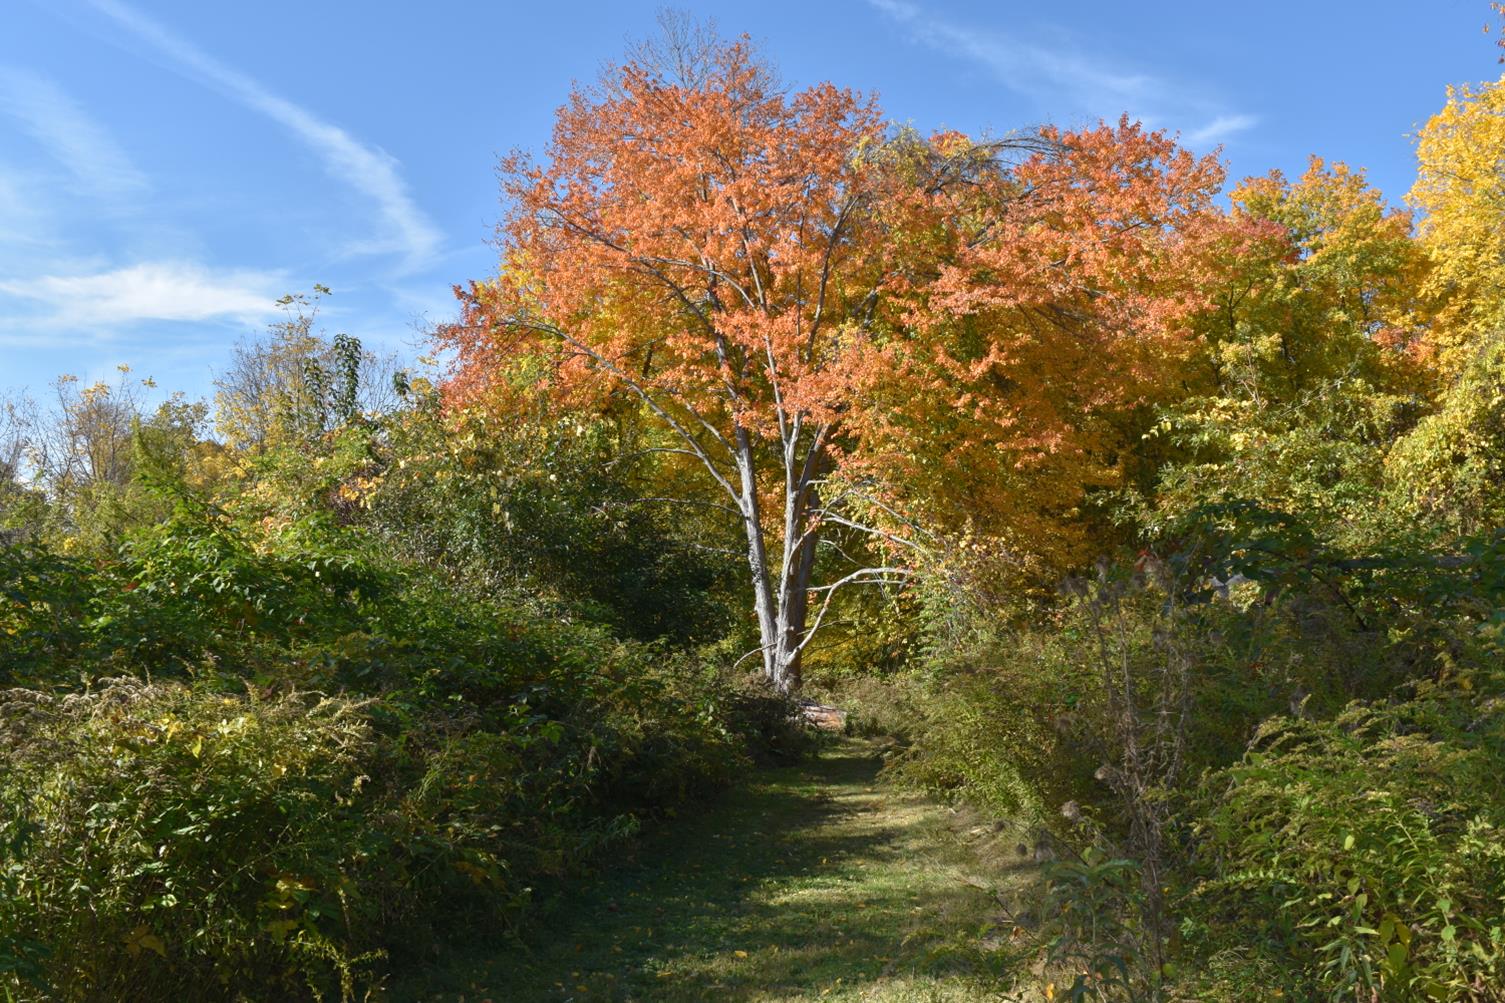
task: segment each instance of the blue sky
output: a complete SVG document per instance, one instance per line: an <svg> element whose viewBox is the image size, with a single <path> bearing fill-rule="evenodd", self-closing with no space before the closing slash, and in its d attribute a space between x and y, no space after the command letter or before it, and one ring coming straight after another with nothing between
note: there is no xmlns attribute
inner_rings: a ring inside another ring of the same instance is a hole
<svg viewBox="0 0 1505 1003"><path fill-rule="evenodd" d="M275 297L322 282L335 290L323 314L329 331L346 330L374 347L416 352L415 325L448 315L451 284L491 273L496 258L487 241L498 214L496 156L513 148L539 149L573 80L589 80L632 39L651 32L659 3L401 2L394 0L228 3L179 0L5 0L0 15L0 387L41 389L61 371L96 378L123 361L166 387L202 395L236 339L276 319ZM959 0L760 0L759 4L682 3L678 6L715 18L724 32L752 34L795 86L823 80L876 92L890 117L919 127L998 132L1045 121L1077 126L1124 112L1172 130L1199 151L1222 144L1233 176L1301 168L1312 152L1366 167L1385 193L1398 201L1413 176L1411 132L1441 105L1447 83L1496 78L1500 72L1484 0L1337 2L963 2Z"/></svg>

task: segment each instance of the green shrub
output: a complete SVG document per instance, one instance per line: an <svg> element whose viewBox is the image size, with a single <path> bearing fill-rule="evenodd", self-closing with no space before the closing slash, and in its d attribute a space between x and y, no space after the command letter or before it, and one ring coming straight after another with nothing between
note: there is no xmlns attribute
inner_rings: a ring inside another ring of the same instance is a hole
<svg viewBox="0 0 1505 1003"><path fill-rule="evenodd" d="M730 628L733 618L727 598L737 580L735 558L706 543L722 535L714 519L707 520L701 506L665 505L660 487L642 484L659 452L640 441L632 421L534 413L514 414L502 422L478 412L456 413L441 407L438 397L418 396L411 407L387 419L363 500L362 522L398 552L420 563L442 563L454 574L481 585L487 590L543 594L553 603L609 625L617 635L643 640L669 638L682 643L711 641ZM303 459L292 455L286 461L296 469Z"/></svg>
<svg viewBox="0 0 1505 1003"><path fill-rule="evenodd" d="M1029 823L1047 818L1050 806L1063 800L1084 779L1069 757L1063 757L1049 717L1060 701L1024 710L1032 698L1004 684L1001 677L982 671L951 678L922 704L917 703L907 726L913 742L893 764L891 776L936 796L961 799L997 817L1019 816Z"/></svg>
<svg viewBox="0 0 1505 1003"><path fill-rule="evenodd" d="M369 907L353 880L376 835L359 825L373 739L356 702L298 694L266 700L195 693L183 687L112 679L91 692L62 697L12 690L0 701L0 836L8 894L1 901L0 956L25 957L5 975L10 992L64 1000L231 996L249 986L292 996L316 988L334 993L372 958L361 950L373 937Z"/></svg>
<svg viewBox="0 0 1505 1003"><path fill-rule="evenodd" d="M1497 678L1464 672L1442 683L1422 683L1412 699L1354 705L1329 721L1277 718L1264 725L1241 762L1206 776L1189 814L1194 861L1201 878L1187 903L1184 925L1190 945L1208 955L1242 942L1287 971L1301 973L1307 991L1327 999L1499 1000L1505 997L1505 791L1505 704Z"/></svg>
<svg viewBox="0 0 1505 1003"><path fill-rule="evenodd" d="M0 649L23 683L95 679L92 690L70 696L16 689L0 699L0 985L19 995L66 999L348 996L431 940L433 930L516 924L535 895L583 867L654 812L727 784L748 753L793 747L786 700L777 713L685 654L615 639L604 629L465 594L429 576L365 558L359 536L326 524L293 523L266 540L227 525L191 519L142 537L118 565L80 565L37 552L11 553ZM192 678L192 684L99 679L106 669ZM328 699L305 696L310 691L352 694Z"/></svg>
<svg viewBox="0 0 1505 1003"><path fill-rule="evenodd" d="M71 665L85 640L83 621L91 590L85 565L32 545L6 545L0 542L0 685L24 685L58 677L60 667Z"/></svg>
<svg viewBox="0 0 1505 1003"><path fill-rule="evenodd" d="M1497 528L1505 517L1505 391L1501 388L1505 369L1505 332L1480 339L1456 381L1441 394L1437 413L1424 417L1414 430L1394 444L1385 461L1389 488L1413 514L1430 523L1466 533Z"/></svg>
<svg viewBox="0 0 1505 1003"><path fill-rule="evenodd" d="M1180 588L1176 582L1133 571L1109 572L1062 599L1057 609L1030 626L977 629L970 640L933 653L926 683L887 718L910 717L911 746L899 774L935 793L951 793L999 815L1023 812L1056 824L1055 808L1064 802L1105 803L1113 797L1103 778L1123 769L1123 684L1127 677L1133 704L1143 711L1164 695L1166 685L1184 686L1185 705L1171 708L1178 729L1175 774L1183 778L1235 761L1262 719L1305 701L1313 710L1341 707L1355 690L1377 685L1374 679L1350 676L1344 660L1361 650L1363 642L1346 622L1310 599L1247 582L1224 594Z"/></svg>
<svg viewBox="0 0 1505 1003"><path fill-rule="evenodd" d="M565 639L598 642L588 662L580 650L514 667L512 701L487 704L401 693L383 701L320 697L302 693L228 695L209 686L115 679L73 696L11 689L0 700L0 986L23 998L264 998L345 997L380 980L384 955L403 963L438 930L516 923L539 888L576 872L606 846L635 831L645 814L728 783L741 761L743 742L727 718L742 702L683 684L681 665L655 665L651 651L561 629Z"/></svg>
<svg viewBox="0 0 1505 1003"><path fill-rule="evenodd" d="M790 700L734 681L710 659L658 642L626 641L557 597L496 597L453 568L405 565L384 551L379 535L316 503L249 519L241 502L220 509L179 488L170 492L172 517L130 533L113 556L80 561L30 545L0 548L0 686L31 687L0 692L0 994L28 1000L351 998L379 985L389 968L431 961L437 930L447 939L526 923L534 901L557 893L648 817L729 783L749 759L798 756L810 742ZM619 627L637 613L628 596L609 619ZM650 616L636 633L659 634Z"/></svg>
<svg viewBox="0 0 1505 1003"><path fill-rule="evenodd" d="M923 709L932 697L935 686L931 675L917 671L904 671L885 675L855 676L832 689L830 700L848 711L847 729L851 734L892 739L901 747L914 743L917 729L923 728Z"/></svg>
<svg viewBox="0 0 1505 1003"><path fill-rule="evenodd" d="M1163 969L1154 961L1160 954L1159 933L1142 922L1147 910L1140 867L1134 861L1115 856L1097 846L1087 846L1077 858L1053 861L1044 868L1041 913L1045 921L1037 936L1043 941L1043 976L1052 998L1059 978L1063 997L1076 1003L1150 1003L1161 999Z"/></svg>

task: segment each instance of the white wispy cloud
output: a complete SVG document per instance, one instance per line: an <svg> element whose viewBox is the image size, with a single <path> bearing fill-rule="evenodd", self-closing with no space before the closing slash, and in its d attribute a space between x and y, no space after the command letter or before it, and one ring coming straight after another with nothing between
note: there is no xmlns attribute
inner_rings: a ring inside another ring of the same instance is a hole
<svg viewBox="0 0 1505 1003"><path fill-rule="evenodd" d="M52 212L48 201L40 192L42 186L26 173L9 170L8 165L0 164L0 219L5 222L0 228L0 270L4 270L9 263L10 254L33 256L40 248L47 248L54 244Z"/></svg>
<svg viewBox="0 0 1505 1003"><path fill-rule="evenodd" d="M1215 145L1224 141L1227 137L1252 128L1258 124L1258 118L1252 114L1219 114L1213 120L1202 126L1185 134L1182 139L1191 146Z"/></svg>
<svg viewBox="0 0 1505 1003"><path fill-rule="evenodd" d="M0 114L13 120L71 174L86 194L107 199L114 199L137 194L147 189L148 183L110 132L92 117L69 95L50 79L20 68L0 66Z"/></svg>
<svg viewBox="0 0 1505 1003"><path fill-rule="evenodd" d="M961 56L984 69L1010 89L1030 97L1039 104L1112 121L1125 112L1151 126L1181 128L1183 141L1194 146L1211 145L1258 124L1255 116L1218 107L1204 97L1188 94L1188 88L1151 73L1113 67L1108 60L1065 45L1048 45L994 29L950 20L907 0L867 0L872 7L903 27L914 40L951 56Z"/></svg>
<svg viewBox="0 0 1505 1003"><path fill-rule="evenodd" d="M281 125L319 157L329 175L374 201L382 224L380 232L350 248L358 253L399 254L407 267L414 270L429 262L439 249L443 238L435 223L416 204L401 173L401 164L387 152L358 140L348 132L274 92L250 76L222 63L183 37L119 0L91 0L92 6L186 72L214 86L239 103Z"/></svg>
<svg viewBox="0 0 1505 1003"><path fill-rule="evenodd" d="M114 269L76 274L51 274L0 281L0 292L31 306L23 318L11 318L0 326L32 331L39 328L89 331L98 334L144 322L159 321L211 322L216 321L263 322L277 312L275 299L285 278L281 273L249 270L213 270L192 262L154 261Z"/></svg>

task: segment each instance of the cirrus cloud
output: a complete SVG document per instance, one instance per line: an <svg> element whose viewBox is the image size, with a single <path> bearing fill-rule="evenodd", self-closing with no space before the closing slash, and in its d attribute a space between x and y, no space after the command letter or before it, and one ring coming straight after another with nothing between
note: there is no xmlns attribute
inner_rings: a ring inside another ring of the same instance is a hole
<svg viewBox="0 0 1505 1003"><path fill-rule="evenodd" d="M1125 112L1153 128L1181 128L1183 142L1196 147L1211 146L1259 124L1255 115L1227 109L1203 91L1146 71L1116 68L1098 54L1089 54L1068 44L1047 44L992 27L963 23L935 14L911 0L868 0L869 5L905 31L911 40L951 56L959 56L980 67L1012 91L1028 96L1041 106L1112 121Z"/></svg>
<svg viewBox="0 0 1505 1003"><path fill-rule="evenodd" d="M52 80L30 71L14 67L0 66L0 114L12 119L73 176L84 194L110 199L138 194L149 185L111 133Z"/></svg>
<svg viewBox="0 0 1505 1003"><path fill-rule="evenodd" d="M197 45L120 0L89 0L95 9L151 48L183 74L206 83L247 108L279 124L320 159L327 174L370 199L376 207L380 231L348 245L350 253L399 255L406 270L416 271L431 263L444 241L441 231L416 203L402 175L400 162L382 149L364 143L340 127L276 93L252 77L219 61Z"/></svg>

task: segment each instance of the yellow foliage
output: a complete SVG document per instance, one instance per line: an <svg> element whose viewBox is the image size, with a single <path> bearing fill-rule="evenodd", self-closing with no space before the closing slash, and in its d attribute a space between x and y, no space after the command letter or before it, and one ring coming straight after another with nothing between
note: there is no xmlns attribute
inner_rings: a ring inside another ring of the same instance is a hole
<svg viewBox="0 0 1505 1003"><path fill-rule="evenodd" d="M1439 323L1434 337L1443 371L1452 375L1463 369L1471 346L1505 322L1505 78L1490 84L1450 88L1446 105L1423 128L1418 137L1418 178L1407 199L1421 214L1419 235L1435 266L1424 289L1440 303Z"/></svg>
<svg viewBox="0 0 1505 1003"><path fill-rule="evenodd" d="M1422 517L1440 521L1461 532L1472 533L1498 526L1505 515L1505 334L1496 334L1481 341L1467 356L1459 377L1441 398L1439 411L1424 419L1392 449L1386 461L1386 474L1392 490Z"/></svg>

